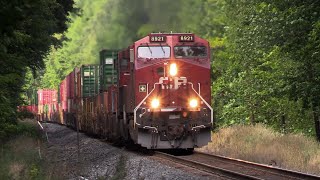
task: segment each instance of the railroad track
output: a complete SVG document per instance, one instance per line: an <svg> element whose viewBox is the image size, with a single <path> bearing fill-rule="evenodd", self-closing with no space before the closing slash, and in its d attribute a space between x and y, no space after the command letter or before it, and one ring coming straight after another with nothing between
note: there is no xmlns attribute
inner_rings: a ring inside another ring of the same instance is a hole
<svg viewBox="0 0 320 180"><path fill-rule="evenodd" d="M192 155L184 156L176 156L162 152L156 151L154 156L172 161L176 163L191 167L215 175L219 174L227 177L233 179L266 179L270 180L279 179L309 179L311 180L316 179L320 179L320 177L318 176L303 173L274 167L255 163L240 160L218 156L200 152L195 151Z"/></svg>

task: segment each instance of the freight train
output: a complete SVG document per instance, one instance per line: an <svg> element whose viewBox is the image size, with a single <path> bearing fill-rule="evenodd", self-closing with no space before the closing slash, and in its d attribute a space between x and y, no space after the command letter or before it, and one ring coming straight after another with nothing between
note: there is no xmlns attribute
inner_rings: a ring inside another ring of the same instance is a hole
<svg viewBox="0 0 320 180"><path fill-rule="evenodd" d="M115 141L120 140L127 142L133 142L149 149L191 149L207 145L211 140L211 130L213 123L213 111L211 106L210 49L208 41L190 33L152 33L147 36L135 42L125 49L121 50L101 50L100 55L100 65L83 65L73 70L61 83L58 92L57 102L53 101L44 105L40 102L38 116L40 120L55 121L91 134L98 135ZM38 91L38 97L42 97L47 90ZM45 112L43 106L47 106Z"/></svg>

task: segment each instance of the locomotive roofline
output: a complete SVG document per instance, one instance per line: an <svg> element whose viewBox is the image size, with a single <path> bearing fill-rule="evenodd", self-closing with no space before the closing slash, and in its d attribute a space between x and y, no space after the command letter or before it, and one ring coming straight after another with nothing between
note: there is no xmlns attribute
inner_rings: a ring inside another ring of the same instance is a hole
<svg viewBox="0 0 320 180"><path fill-rule="evenodd" d="M161 34L162 35L186 35L184 34L191 35L196 35L193 33L171 33L173 32L169 33L165 32L164 33L160 32L158 33L149 33L149 35Z"/></svg>

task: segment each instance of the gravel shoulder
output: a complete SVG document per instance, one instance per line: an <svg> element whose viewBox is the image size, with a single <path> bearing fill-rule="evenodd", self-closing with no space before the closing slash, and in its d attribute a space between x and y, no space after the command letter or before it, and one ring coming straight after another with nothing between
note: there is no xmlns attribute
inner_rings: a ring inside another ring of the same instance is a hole
<svg viewBox="0 0 320 180"><path fill-rule="evenodd" d="M95 138L89 137L83 133L79 133L80 145L80 153L78 158L78 153L77 132L61 125L48 123L42 123L44 129L48 136L48 142L43 143L43 147L41 151L42 155L48 164L49 173L53 179L120 179L171 179L220 179L220 176L215 177L199 171L179 165L147 155L145 155L128 151L123 148L115 147L107 143Z"/></svg>

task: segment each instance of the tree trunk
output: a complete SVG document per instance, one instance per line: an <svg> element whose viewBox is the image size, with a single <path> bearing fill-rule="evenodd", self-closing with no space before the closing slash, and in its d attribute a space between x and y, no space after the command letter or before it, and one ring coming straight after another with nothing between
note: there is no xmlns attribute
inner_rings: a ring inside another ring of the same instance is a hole
<svg viewBox="0 0 320 180"><path fill-rule="evenodd" d="M255 123L255 115L253 110L251 111L250 120L252 125L256 124Z"/></svg>
<svg viewBox="0 0 320 180"><path fill-rule="evenodd" d="M216 122L216 114L214 110L213 112L213 119L212 130L216 130L217 127Z"/></svg>
<svg viewBox="0 0 320 180"><path fill-rule="evenodd" d="M320 143L320 119L318 111L317 112L316 108L313 108L313 116L315 124L315 129L317 141L319 141Z"/></svg>
<svg viewBox="0 0 320 180"><path fill-rule="evenodd" d="M282 133L286 133L286 119L285 115L282 115L281 118L281 129Z"/></svg>

